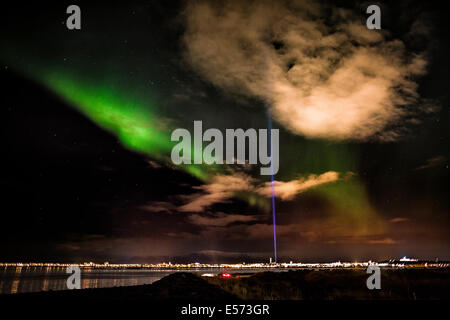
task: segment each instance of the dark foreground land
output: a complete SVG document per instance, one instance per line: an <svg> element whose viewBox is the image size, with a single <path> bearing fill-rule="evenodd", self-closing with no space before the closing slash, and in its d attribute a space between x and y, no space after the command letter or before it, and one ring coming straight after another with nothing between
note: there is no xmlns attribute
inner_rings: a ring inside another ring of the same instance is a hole
<svg viewBox="0 0 450 320"><path fill-rule="evenodd" d="M331 270L306 270L283 272L264 272L245 277L237 277L229 279L216 278L204 278L191 273L176 273L168 276L150 285L123 287L30 293L0 296L0 301L35 300L64 300L69 299L92 300L163 300L167 299L208 301L239 300L407 300L448 300L450 296L450 270L436 269L381 269L381 290L369 290L366 285L366 281L369 276L364 269L333 269Z"/></svg>

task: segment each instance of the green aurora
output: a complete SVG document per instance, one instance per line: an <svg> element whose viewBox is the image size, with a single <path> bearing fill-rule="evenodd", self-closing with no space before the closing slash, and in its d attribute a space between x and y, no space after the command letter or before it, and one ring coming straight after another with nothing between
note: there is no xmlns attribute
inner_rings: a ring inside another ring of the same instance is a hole
<svg viewBox="0 0 450 320"><path fill-rule="evenodd" d="M23 73L50 90L67 103L103 129L117 137L123 146L134 152L140 153L167 166L182 170L195 177L204 183L208 183L215 174L228 174L234 171L228 166L197 164L174 166L171 161L170 155L172 148L176 143L170 140L171 132L182 125L162 114L158 106L158 99L147 92L143 93L131 85L125 85L114 76L93 77L85 76L64 67L38 67L34 64L25 68L17 68L28 71ZM287 181L312 174L320 174L330 170L340 172L341 177L348 173L358 173L358 146L354 144L336 143L318 140L308 140L291 134L280 128L280 169L275 180ZM364 234L368 231L369 224L373 230L374 222L378 224L377 214L370 204L364 185L355 174L347 175L348 178L306 191L324 199L333 209L330 221L357 228ZM270 200L255 192L231 192L235 198L246 201L250 206L255 206L266 212L270 212ZM254 175L258 181L267 181L268 177ZM192 155L199 150L192 150Z"/></svg>

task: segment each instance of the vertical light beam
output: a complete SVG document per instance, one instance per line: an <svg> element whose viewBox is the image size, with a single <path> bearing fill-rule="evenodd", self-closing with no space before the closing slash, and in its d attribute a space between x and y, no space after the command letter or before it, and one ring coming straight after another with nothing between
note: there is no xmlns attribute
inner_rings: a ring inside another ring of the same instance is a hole
<svg viewBox="0 0 450 320"><path fill-rule="evenodd" d="M273 158L272 143L271 136L272 124L272 120L270 114L268 115L268 119L269 135L268 133L270 149L271 165L271 180L272 202L272 207L273 229L274 251L274 260L276 264L277 262L277 252L276 231L276 224L275 203L275 186L274 181L273 162Z"/></svg>

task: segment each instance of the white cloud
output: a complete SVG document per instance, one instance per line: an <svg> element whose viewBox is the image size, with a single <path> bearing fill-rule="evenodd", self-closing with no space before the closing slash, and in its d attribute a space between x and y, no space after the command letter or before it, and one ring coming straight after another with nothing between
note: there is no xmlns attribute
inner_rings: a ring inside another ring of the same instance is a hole
<svg viewBox="0 0 450 320"><path fill-rule="evenodd" d="M210 182L197 188L200 192L184 197L187 203L177 208L179 211L192 212L201 212L216 203L225 203L237 193L243 191L261 195L268 198L272 197L272 184L269 182L262 184L258 184L257 181L246 174L241 172L236 172L229 175L215 175ZM291 200L297 195L307 190L326 183L334 182L340 179L339 174L333 171L329 171L319 175L312 174L306 177L301 177L297 179L289 181L274 181L275 189L275 196L283 200Z"/></svg>
<svg viewBox="0 0 450 320"><path fill-rule="evenodd" d="M289 200L293 199L296 195L314 187L339 180L339 174L333 171L329 171L320 175L316 175L312 174L307 177L300 178L296 180L292 180L287 182L279 181L274 181L274 188L275 196L280 198L283 200ZM272 193L272 186L271 182L267 182L263 187L258 189L258 193L259 193L265 196L270 197Z"/></svg>
<svg viewBox="0 0 450 320"><path fill-rule="evenodd" d="M327 11L319 4L309 1L257 1L253 2L237 1L215 3L203 1L188 2L185 12L186 28L184 39L187 59L193 68L214 84L226 90L258 98L265 101L278 121L295 133L309 137L339 140L346 139L365 140L375 136L384 140L396 140L400 133L388 128L413 114L412 109L407 107L418 102L417 83L412 79L425 73L426 59L422 56L408 53L400 40L387 40L382 32L367 29L361 22L361 17L347 10L335 8Z"/></svg>

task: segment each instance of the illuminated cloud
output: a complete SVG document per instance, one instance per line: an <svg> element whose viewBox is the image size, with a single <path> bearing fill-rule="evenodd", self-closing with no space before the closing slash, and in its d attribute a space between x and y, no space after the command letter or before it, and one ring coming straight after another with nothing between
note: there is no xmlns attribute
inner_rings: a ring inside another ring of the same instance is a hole
<svg viewBox="0 0 450 320"><path fill-rule="evenodd" d="M410 221L410 219L401 217L396 217L394 218L390 219L392 220L388 220L392 223L399 223L406 222Z"/></svg>
<svg viewBox="0 0 450 320"><path fill-rule="evenodd" d="M256 220L259 218L256 216L247 215L231 214L227 214L221 212L213 214L208 216L204 216L197 214L190 215L188 219L191 223L198 225L207 226L216 226L221 227L226 226L233 223L242 222L251 222Z"/></svg>
<svg viewBox="0 0 450 320"><path fill-rule="evenodd" d="M259 98L267 104L275 118L294 133L308 137L341 140L345 139L364 140L375 138L382 140L396 140L402 132L401 120L412 117L421 108L414 78L425 73L426 60L422 55L408 53L400 40L386 38L386 31L368 30L361 21L361 16L341 8L327 8L309 1L276 2L272 1L245 2L237 1L214 3L204 1L188 2L185 12L186 29L184 40L186 58L195 70L218 87L230 92Z"/></svg>
<svg viewBox="0 0 450 320"><path fill-rule="evenodd" d="M380 239L368 240L367 243L372 244L393 244L397 243L397 241L392 239L393 238L382 238L384 239Z"/></svg>
<svg viewBox="0 0 450 320"><path fill-rule="evenodd" d="M274 181L275 187L275 196L280 198L283 200L292 200L296 195L305 191L309 189L326 183L334 182L339 180L339 174L333 171L329 171L320 175L316 175L312 174L307 177L294 180L286 182L278 181ZM259 193L268 197L270 197L272 193L272 186L271 182L267 182L263 188L257 189Z"/></svg>
<svg viewBox="0 0 450 320"><path fill-rule="evenodd" d="M201 212L215 203L223 203L227 202L238 192L248 192L260 195L267 198L272 197L272 187L271 182L267 182L262 185L257 184L256 180L241 172L235 172L234 174L228 175L217 175L212 178L211 182L195 188L202 191L185 197L187 203L177 208L179 211L192 212ZM333 182L339 180L339 174L333 171L329 171L320 175L316 175L312 174L307 177L301 177L297 179L285 182L281 181L274 181L275 185L275 196L283 200L291 200L297 195L307 190L320 185Z"/></svg>
<svg viewBox="0 0 450 320"><path fill-rule="evenodd" d="M169 202L159 201L154 201L144 206L141 206L140 209L150 212L156 213L161 212L171 213L172 212L176 209L175 205Z"/></svg>
<svg viewBox="0 0 450 320"><path fill-rule="evenodd" d="M231 251L233 252L228 251L216 250L201 250L195 253L197 253L203 255L211 256L230 257L237 257L235 258L241 257L244 255L247 257L257 257L261 253L257 252L237 252Z"/></svg>
<svg viewBox="0 0 450 320"><path fill-rule="evenodd" d="M253 179L245 174L237 173L231 175L215 175L210 182L197 188L202 191L186 197L187 203L178 208L179 211L192 212L200 212L215 203L220 203L227 202L234 192L238 191L251 190L253 185Z"/></svg>
<svg viewBox="0 0 450 320"><path fill-rule="evenodd" d="M354 226L362 227L362 225L354 224L355 221L348 221L344 224L337 224L330 220L322 220L311 218L303 218L301 223L294 223L277 225L277 235L280 240L286 240L297 243L315 243L338 244L369 244L376 245L393 244L399 242L384 231L367 230L363 231ZM231 240L257 240L270 239L273 234L273 225L266 223L256 221L256 223L228 225L226 228L212 225L205 225L203 230L192 235L193 237L226 239Z"/></svg>
<svg viewBox="0 0 450 320"><path fill-rule="evenodd" d="M421 170L430 168L438 166L444 163L447 159L443 156L437 156L427 160L426 163L416 168L415 170Z"/></svg>

